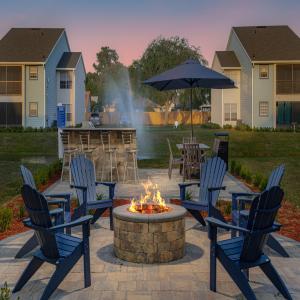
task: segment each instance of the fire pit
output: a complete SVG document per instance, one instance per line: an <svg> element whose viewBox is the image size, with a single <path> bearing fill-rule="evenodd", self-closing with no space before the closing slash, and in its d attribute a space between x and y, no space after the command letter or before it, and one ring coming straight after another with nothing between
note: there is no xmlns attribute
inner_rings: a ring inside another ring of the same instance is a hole
<svg viewBox="0 0 300 300"><path fill-rule="evenodd" d="M172 261L183 257L185 250L185 222L184 217L186 212L185 208L176 205L166 204L164 200L160 195L157 186L148 182L144 184L145 192L145 196L141 196L139 201L133 199L130 205L125 205L115 208L113 212L114 222L114 251L116 256L127 261L141 263L159 263Z"/></svg>

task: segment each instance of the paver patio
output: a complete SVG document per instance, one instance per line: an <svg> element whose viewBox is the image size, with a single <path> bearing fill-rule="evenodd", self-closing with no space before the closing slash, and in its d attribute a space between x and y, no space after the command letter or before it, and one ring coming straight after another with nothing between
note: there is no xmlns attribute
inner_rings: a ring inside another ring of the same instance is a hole
<svg viewBox="0 0 300 300"><path fill-rule="evenodd" d="M83 263L82 259L78 262L53 295L51 299L121 299L155 300L180 299L243 299L239 290L222 267L218 263L217 293L209 292L209 242L206 229L200 225L192 218L186 217L186 253L183 259L166 264L155 264L151 265L130 263L121 260L115 257L113 251L113 232L109 230L109 222L107 218L102 218L96 224L91 226L91 269L92 283L91 287L85 289L83 282ZM15 254L32 233L27 232L8 238L0 242L0 283L8 282L9 287L13 287L30 259L30 255L22 259L14 259ZM294 299L300 299L300 243L281 236L276 235L291 256L290 258L283 258L266 249L279 273L285 281ZM178 183L182 180L176 172L170 182L167 176L167 170L157 169L140 170L141 182L149 177L154 183L158 183L163 196L167 198L178 198L179 194ZM44 264L40 269L18 294L14 295L12 299L39 299L54 269L52 265ZM274 287L259 269L250 270L250 280L258 299L282 299ZM144 189L138 184L125 184L121 183L117 185L116 198L126 198L139 195ZM246 187L227 174L224 184L229 188L220 195L224 199L230 198L229 191L247 191ZM69 190L69 182L57 182L47 191L56 192ZM221 238L229 237L228 233L222 232ZM196 189L192 194L197 195ZM75 228L74 234L78 233Z"/></svg>
<svg viewBox="0 0 300 300"><path fill-rule="evenodd" d="M129 263L116 258L113 253L113 234L109 229L109 223L107 218L103 218L91 227L91 268L92 286L84 290L83 281L83 260L79 261L53 295L51 299L96 299L137 299L141 300L194 299L243 299L239 291L222 267L218 263L217 293L209 292L209 243L206 231L191 218L186 218L186 254L183 259L166 264L156 264L152 265ZM14 259L15 254L32 232L26 232L0 242L0 283L7 281L10 287L13 287L24 268L30 259L30 255L23 259ZM299 280L300 276L300 245L292 240L281 238L287 250L291 254L291 258L282 258L271 254L271 258L290 290L295 300L300 298ZM29 299L39 299L53 271L53 266L44 264L24 288L12 298ZM280 299L278 292L259 269L254 269L250 274L251 285L254 289L258 299ZM228 236L227 232L223 233L222 238Z"/></svg>

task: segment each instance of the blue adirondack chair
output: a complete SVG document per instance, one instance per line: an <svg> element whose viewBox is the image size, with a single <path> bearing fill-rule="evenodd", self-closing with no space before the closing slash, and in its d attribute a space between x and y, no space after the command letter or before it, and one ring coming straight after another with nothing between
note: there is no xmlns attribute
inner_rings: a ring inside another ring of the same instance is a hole
<svg viewBox="0 0 300 300"><path fill-rule="evenodd" d="M201 216L201 211L210 211L208 215L213 216L225 221L220 211L216 208L216 204L219 196L220 190L224 190L226 188L222 186L226 171L226 164L220 157L214 157L209 159L202 165L200 182L186 183L179 184L180 190L180 197L182 204L194 217L198 221L204 226L207 226L202 215ZM200 188L199 193L199 197L196 201L186 200L186 188L193 185L198 185Z"/></svg>
<svg viewBox="0 0 300 300"><path fill-rule="evenodd" d="M252 203L246 228L232 225L223 222L215 218L209 217L205 219L209 225L209 237L211 241L210 252L210 289L216 292L216 259L218 259L222 265L247 299L252 300L257 299L249 283L249 269L256 267L260 267L261 269L274 285L287 300L292 298L286 286L273 266L269 257L264 254L263 249L269 234L279 230L281 225L274 221L279 208L280 208L284 192L278 187L273 187L269 190L261 194L256 196ZM217 241L217 227L225 229L240 231L244 235L227 240Z"/></svg>
<svg viewBox="0 0 300 300"><path fill-rule="evenodd" d="M64 223L64 220L70 221L70 205L71 193L61 193L59 194L48 194L44 196L46 196L48 205L55 205L59 207L51 210L50 209L50 214L55 220L56 225ZM38 241L36 235L33 234L29 239L16 254L15 258L22 258L31 251L38 246ZM23 184L26 184L30 186L34 189L36 189L35 181L31 172L25 166L21 165L20 167L22 179L23 179ZM70 233L71 228L66 228L67 233Z"/></svg>
<svg viewBox="0 0 300 300"><path fill-rule="evenodd" d="M44 195L38 192L27 184L22 187L22 196L29 215L29 218L24 221L24 224L35 231L40 247L34 254L32 259L22 274L15 287L13 293L19 292L22 288L42 265L45 262L55 265L56 268L45 289L40 299L45 300L49 298L62 281L79 259L83 256L84 270L84 277L85 287L91 286L90 267L89 238L89 223L93 216L85 216L72 222L53 226L49 210L47 201ZM82 225L82 239L59 232L61 229L71 227L78 226Z"/></svg>
<svg viewBox="0 0 300 300"><path fill-rule="evenodd" d="M88 214L91 209L95 210L91 224L95 223L99 217L103 214L106 209L109 209L110 213L110 229L113 230L113 219L112 215L113 205L114 192L116 183L110 182L97 182L95 176L95 171L94 166L91 160L87 159L84 155L78 155L72 159L70 169L71 167L71 176L73 180L73 184L71 184L71 187L76 189L77 196L79 201L79 207L75 209L74 213L71 218L77 218L84 215ZM109 195L108 199L97 200L96 185L103 185L109 187Z"/></svg>
<svg viewBox="0 0 300 300"><path fill-rule="evenodd" d="M247 225L249 214L249 210L245 210L245 203L251 203L255 197L260 193L232 193L232 221L233 225L238 225L244 227ZM284 165L280 165L272 171L269 177L265 191L275 186L280 186L281 181L284 174L285 169ZM285 257L289 257L289 255L272 234L270 234L267 243L267 245L281 255ZM236 232L232 230L232 237L236 236Z"/></svg>

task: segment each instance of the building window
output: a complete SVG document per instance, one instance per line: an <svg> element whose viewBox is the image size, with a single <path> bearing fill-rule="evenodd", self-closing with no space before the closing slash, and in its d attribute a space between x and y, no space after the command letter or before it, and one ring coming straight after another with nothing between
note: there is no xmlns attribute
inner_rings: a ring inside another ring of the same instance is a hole
<svg viewBox="0 0 300 300"><path fill-rule="evenodd" d="M276 66L276 93L279 94L300 94L300 64L280 64Z"/></svg>
<svg viewBox="0 0 300 300"><path fill-rule="evenodd" d="M29 79L32 80L38 80L38 67L36 66L30 66L29 69Z"/></svg>
<svg viewBox="0 0 300 300"><path fill-rule="evenodd" d="M20 66L0 66L0 95L21 95L22 93L22 67Z"/></svg>
<svg viewBox="0 0 300 300"><path fill-rule="evenodd" d="M266 101L260 101L259 104L259 116L262 117L268 117L269 115L269 103Z"/></svg>
<svg viewBox="0 0 300 300"><path fill-rule="evenodd" d="M72 87L72 72L67 71L64 71L60 72L60 88L63 89L71 89Z"/></svg>
<svg viewBox="0 0 300 300"><path fill-rule="evenodd" d="M227 121L237 121L237 104L233 103L227 103L225 104L224 105L224 120Z"/></svg>
<svg viewBox="0 0 300 300"><path fill-rule="evenodd" d="M270 78L269 77L269 65L259 65L259 78L264 79Z"/></svg>
<svg viewBox="0 0 300 300"><path fill-rule="evenodd" d="M66 120L67 122L71 122L72 121L72 117L71 106L70 104L63 104L64 108L65 106Z"/></svg>
<svg viewBox="0 0 300 300"><path fill-rule="evenodd" d="M30 102L29 105L29 117L38 117L38 103L36 102Z"/></svg>

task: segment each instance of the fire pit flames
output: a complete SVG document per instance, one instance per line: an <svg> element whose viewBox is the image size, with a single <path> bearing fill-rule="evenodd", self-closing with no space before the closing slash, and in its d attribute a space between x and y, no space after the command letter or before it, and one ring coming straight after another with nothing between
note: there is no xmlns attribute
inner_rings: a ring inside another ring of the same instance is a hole
<svg viewBox="0 0 300 300"><path fill-rule="evenodd" d="M128 209L129 211L134 213L151 214L155 214L165 212L170 210L170 208L166 205L165 201L162 197L157 184L153 184L149 179L147 182L141 184L144 186L145 194L140 196L140 200L132 198L130 206Z"/></svg>

